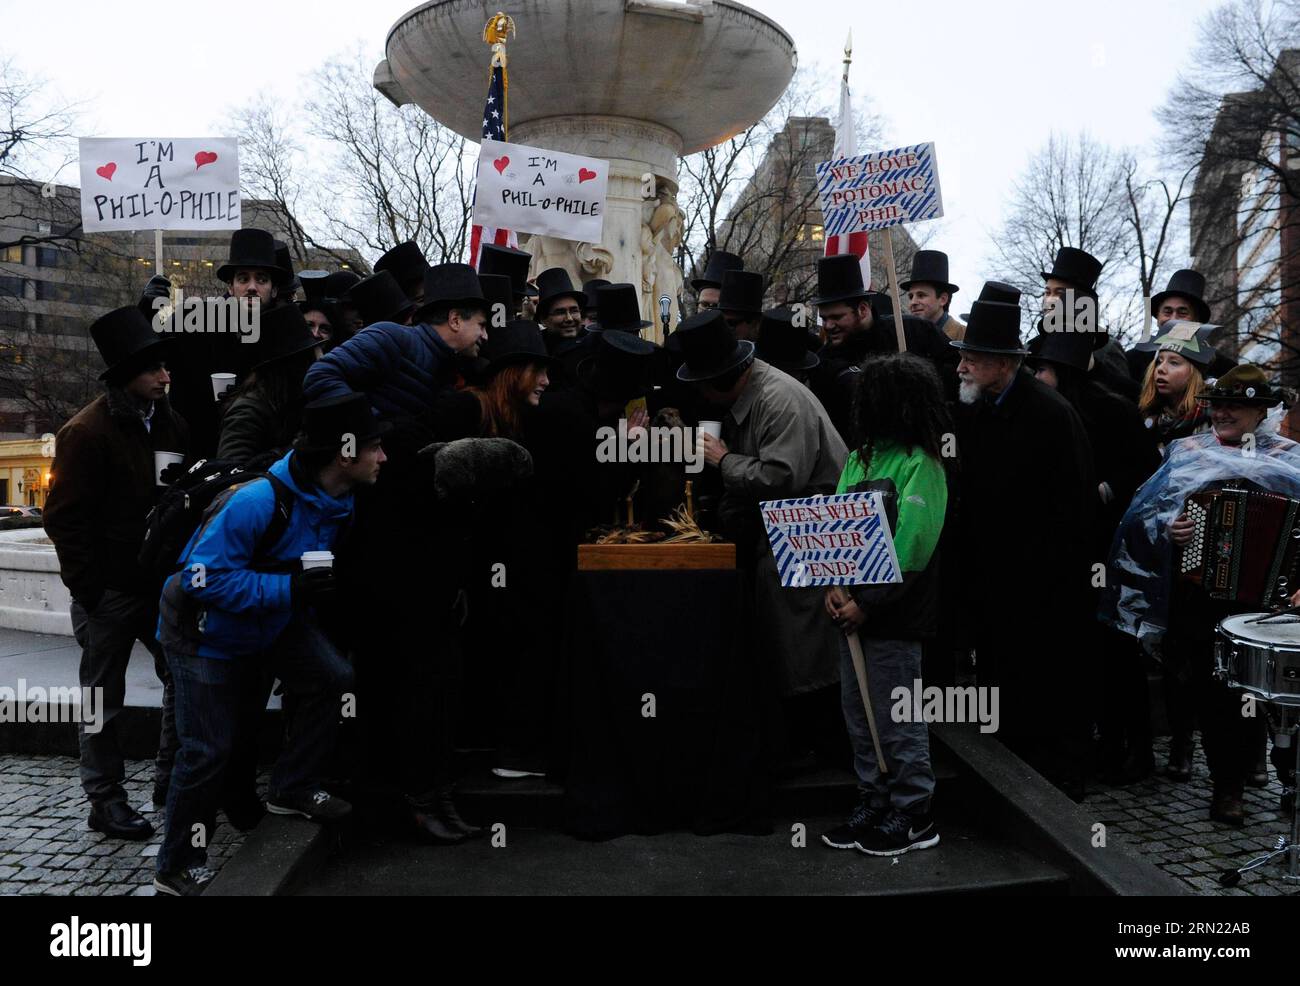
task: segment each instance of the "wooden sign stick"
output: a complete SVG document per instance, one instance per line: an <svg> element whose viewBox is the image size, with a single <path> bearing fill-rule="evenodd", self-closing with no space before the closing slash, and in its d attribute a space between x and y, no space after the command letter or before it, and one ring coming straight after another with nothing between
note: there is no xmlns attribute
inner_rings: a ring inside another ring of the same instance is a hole
<svg viewBox="0 0 1300 986"><path fill-rule="evenodd" d="M877 763L882 774L888 774L889 770L881 747L873 710L869 695L867 672L859 634L855 631L847 636L851 658L863 702L869 729L875 752Z"/></svg>
<svg viewBox="0 0 1300 986"><path fill-rule="evenodd" d="M884 242L884 254L887 268L889 291L893 308L897 340L898 352L902 353L907 351L903 322L903 311L901 307L896 268L892 243L891 228L882 229Z"/></svg>

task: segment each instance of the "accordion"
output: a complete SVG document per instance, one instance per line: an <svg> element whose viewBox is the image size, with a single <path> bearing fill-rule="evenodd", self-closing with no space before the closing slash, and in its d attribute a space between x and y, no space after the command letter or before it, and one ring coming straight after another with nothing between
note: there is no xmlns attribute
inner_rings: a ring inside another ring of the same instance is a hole
<svg viewBox="0 0 1300 986"><path fill-rule="evenodd" d="M1287 605L1287 598L1297 590L1297 565L1300 561L1300 501L1276 494L1229 487L1221 490L1196 493L1188 498L1183 511L1195 523L1193 540L1178 552L1178 574L1182 579L1200 585L1212 599L1244 602L1264 609Z"/></svg>

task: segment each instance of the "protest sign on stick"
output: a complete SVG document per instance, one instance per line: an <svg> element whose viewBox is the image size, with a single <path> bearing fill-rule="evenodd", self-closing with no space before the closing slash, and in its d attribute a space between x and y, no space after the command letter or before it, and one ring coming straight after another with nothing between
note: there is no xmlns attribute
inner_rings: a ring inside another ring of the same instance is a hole
<svg viewBox="0 0 1300 986"><path fill-rule="evenodd" d="M902 579L881 493L877 491L760 502L760 508L782 586L790 587L828 586L899 583ZM845 635L881 773L888 773L888 767L881 748L869 692L869 677L857 631Z"/></svg>
<svg viewBox="0 0 1300 986"><path fill-rule="evenodd" d="M906 351L903 321L890 226L943 217L943 206L934 145L930 142L897 149L850 157L818 164L816 171L826 237L864 231L884 230L884 248L899 351Z"/></svg>
<svg viewBox="0 0 1300 986"><path fill-rule="evenodd" d="M473 213L473 224L584 242L600 243L602 236L609 170L608 161L528 146L485 139L481 144Z"/></svg>

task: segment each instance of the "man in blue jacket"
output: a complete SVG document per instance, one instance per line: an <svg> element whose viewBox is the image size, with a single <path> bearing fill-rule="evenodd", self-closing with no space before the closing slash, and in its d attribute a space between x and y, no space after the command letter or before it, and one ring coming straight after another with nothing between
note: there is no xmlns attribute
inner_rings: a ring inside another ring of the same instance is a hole
<svg viewBox="0 0 1300 986"><path fill-rule="evenodd" d="M166 581L161 598L159 634L175 683L180 746L167 803L166 832L157 860L156 890L171 895L199 895L213 876L205 864L225 771L240 731L255 727L265 696L265 673L272 669L285 691L286 742L270 778L268 810L326 821L347 815L351 806L320 789L321 772L332 751L340 713L340 696L352 689L352 669L316 626L315 609L328 603L334 591L333 567L302 567L304 552L330 552L353 511L353 488L374 483L385 458L380 439L390 426L376 419L363 395L314 401L304 409L303 430L291 451L270 468L270 478L255 478L215 500L182 553L179 570ZM266 537L280 511L279 536Z"/></svg>

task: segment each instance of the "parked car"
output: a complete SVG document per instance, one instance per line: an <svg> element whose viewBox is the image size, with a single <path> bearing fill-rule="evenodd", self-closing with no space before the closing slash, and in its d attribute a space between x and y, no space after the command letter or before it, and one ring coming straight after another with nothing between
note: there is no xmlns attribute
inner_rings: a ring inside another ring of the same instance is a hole
<svg viewBox="0 0 1300 986"><path fill-rule="evenodd" d="M4 505L0 507L0 517L24 517L39 518L43 515L40 507L24 505Z"/></svg>

